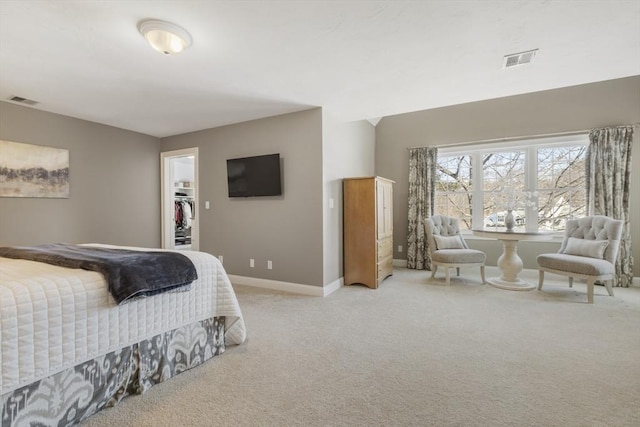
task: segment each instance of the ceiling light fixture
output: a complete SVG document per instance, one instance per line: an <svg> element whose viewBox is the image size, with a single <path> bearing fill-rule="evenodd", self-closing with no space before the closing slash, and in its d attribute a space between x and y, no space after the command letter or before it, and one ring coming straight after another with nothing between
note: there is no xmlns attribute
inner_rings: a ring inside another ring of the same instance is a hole
<svg viewBox="0 0 640 427"><path fill-rule="evenodd" d="M179 26L165 21L157 20L147 19L139 22L137 26L138 30L155 50L165 55L170 55L179 53L191 45L192 39L188 32Z"/></svg>

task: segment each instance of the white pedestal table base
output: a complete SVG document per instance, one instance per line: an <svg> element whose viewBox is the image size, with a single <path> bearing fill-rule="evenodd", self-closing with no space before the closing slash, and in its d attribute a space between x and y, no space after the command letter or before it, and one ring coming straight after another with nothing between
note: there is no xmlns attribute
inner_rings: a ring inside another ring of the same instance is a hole
<svg viewBox="0 0 640 427"><path fill-rule="evenodd" d="M504 280L500 278L487 278L487 283L495 287L502 289L508 290L525 291L529 291L535 289L537 285L533 285L525 281L519 279L514 282Z"/></svg>
<svg viewBox="0 0 640 427"><path fill-rule="evenodd" d="M495 287L506 290L527 291L533 290L538 286L530 284L518 278L518 274L523 270L523 263L517 252L518 240L540 240L548 238L551 233L543 232L523 232L490 230L473 230L474 234L483 237L495 238L501 240L503 244L503 252L497 261L497 265L502 275L500 278L488 278L487 283Z"/></svg>

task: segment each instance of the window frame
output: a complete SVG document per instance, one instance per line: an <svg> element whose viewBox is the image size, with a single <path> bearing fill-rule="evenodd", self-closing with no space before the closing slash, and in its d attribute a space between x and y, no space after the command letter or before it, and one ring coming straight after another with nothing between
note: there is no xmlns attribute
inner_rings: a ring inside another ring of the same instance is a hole
<svg viewBox="0 0 640 427"><path fill-rule="evenodd" d="M471 207L472 211L471 218L473 224L484 224L484 196L482 156L486 154L498 151L525 151L525 157L525 191L538 191L538 149L562 147L567 146L583 146L588 147L589 143L588 132L560 136L544 137L520 138L513 140L503 140L487 142L481 142L438 147L438 157L470 156L472 171L471 197L472 201ZM525 218L537 217L538 211L537 201L535 206L525 206ZM555 231L555 235L564 235L564 231ZM465 234L471 234L471 230L460 230ZM436 197L441 192L436 188ZM483 228L473 226L471 228Z"/></svg>

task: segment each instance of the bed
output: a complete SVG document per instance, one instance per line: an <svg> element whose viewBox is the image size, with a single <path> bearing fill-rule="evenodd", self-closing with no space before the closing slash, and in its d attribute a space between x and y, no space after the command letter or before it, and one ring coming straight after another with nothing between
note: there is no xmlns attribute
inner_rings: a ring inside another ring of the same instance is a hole
<svg viewBox="0 0 640 427"><path fill-rule="evenodd" d="M117 305L108 290L104 275L98 272L67 268L29 260L0 258L0 397L2 401L1 426L43 425L72 425L106 407L115 406L124 396L142 393L151 387L224 352L227 346L239 345L245 341L246 329L240 308L227 274L217 259L209 254L191 251L178 251L193 262L198 276L187 291L162 293ZM108 248L120 248L107 245L87 245ZM143 248L122 248L137 251Z"/></svg>

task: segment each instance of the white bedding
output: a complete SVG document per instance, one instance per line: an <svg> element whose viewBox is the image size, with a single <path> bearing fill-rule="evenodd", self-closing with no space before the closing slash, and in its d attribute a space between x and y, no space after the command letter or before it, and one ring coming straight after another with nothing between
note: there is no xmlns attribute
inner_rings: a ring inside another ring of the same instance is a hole
<svg viewBox="0 0 640 427"><path fill-rule="evenodd" d="M198 272L198 280L194 282L189 292L167 293L134 301L118 306L108 292L106 282L100 273L59 267L38 262L0 258L0 396L13 390L98 356L141 341L159 333L216 316L226 316L225 341L227 345L241 344L245 340L246 331L240 308L228 277L219 261L210 254L190 251L179 251L191 259Z"/></svg>

